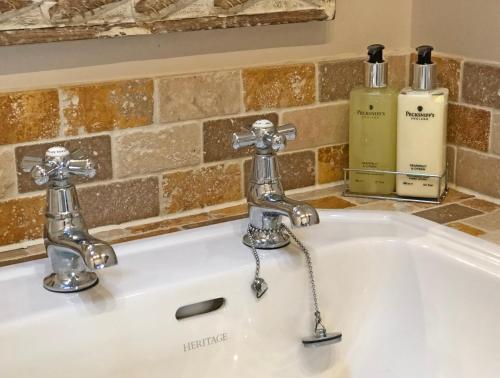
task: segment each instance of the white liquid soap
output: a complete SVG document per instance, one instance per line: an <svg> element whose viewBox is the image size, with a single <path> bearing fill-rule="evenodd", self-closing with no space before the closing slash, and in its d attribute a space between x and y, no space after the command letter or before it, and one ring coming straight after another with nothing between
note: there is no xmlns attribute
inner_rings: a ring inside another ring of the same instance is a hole
<svg viewBox="0 0 500 378"><path fill-rule="evenodd" d="M412 87L403 89L398 96L397 143L397 171L419 174L444 175L446 168L446 135L447 123L448 89L444 88L436 88L436 68L431 59L432 46L421 46L417 48L418 54L417 61L414 65ZM398 195L411 197L430 198L436 198L441 196L445 189L445 179L408 175L398 175L396 182L396 190Z"/></svg>

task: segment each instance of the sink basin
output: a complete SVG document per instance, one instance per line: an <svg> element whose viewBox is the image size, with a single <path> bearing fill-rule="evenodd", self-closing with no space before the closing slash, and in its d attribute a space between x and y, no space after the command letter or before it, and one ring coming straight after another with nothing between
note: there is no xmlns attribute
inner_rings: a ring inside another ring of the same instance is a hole
<svg viewBox="0 0 500 378"><path fill-rule="evenodd" d="M300 339L311 335L313 326L312 303L304 257L295 245L272 251L261 251L262 275L270 285L267 294L257 301L250 289L255 263L250 250L240 242L247 221L237 221L116 245L119 265L99 272L100 285L77 294L55 294L42 289L42 279L49 270L46 259L0 269L0 374L1 378L46 377L239 377L427 378L498 377L500 370L500 247L414 216L397 212L320 211L321 224L307 229L295 229L297 235L311 249L324 324L329 332L342 331L343 338L341 343L305 349ZM188 306L206 301L203 305Z"/></svg>

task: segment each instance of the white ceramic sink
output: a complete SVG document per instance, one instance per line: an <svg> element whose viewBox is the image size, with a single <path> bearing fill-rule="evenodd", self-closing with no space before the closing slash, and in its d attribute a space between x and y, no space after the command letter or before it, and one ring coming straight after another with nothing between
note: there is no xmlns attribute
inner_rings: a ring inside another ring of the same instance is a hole
<svg viewBox="0 0 500 378"><path fill-rule="evenodd" d="M262 253L262 275L271 287L264 297L257 301L250 289L255 267L252 253L240 241L247 221L238 221L117 245L119 265L99 272L100 285L79 294L55 294L42 289L42 279L48 270L47 261L43 260L0 269L0 378L42 377L163 377L237 377L428 378L499 378L500 372L500 249L494 245L410 215L394 213L351 211L320 211L321 225L295 231L312 252L324 323L330 331L343 331L342 343L315 348L304 348L300 340L312 332L311 298L303 256L295 246ZM225 298L225 305L216 311L180 320L174 316L180 306L220 297Z"/></svg>

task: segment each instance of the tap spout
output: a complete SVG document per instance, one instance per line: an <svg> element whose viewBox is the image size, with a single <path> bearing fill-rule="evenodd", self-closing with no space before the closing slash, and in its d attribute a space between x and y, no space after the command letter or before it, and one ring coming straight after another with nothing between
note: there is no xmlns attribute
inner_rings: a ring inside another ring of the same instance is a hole
<svg viewBox="0 0 500 378"><path fill-rule="evenodd" d="M48 230L45 234L45 244L53 262L57 262L66 259L66 263L61 264L57 263L55 269L56 273L61 271L61 267L68 267L67 260L81 260L77 265L92 271L115 265L117 264L117 258L112 246L103 241L93 237L84 229L80 229L76 227L65 227L60 231L53 233ZM73 262L70 266L75 266Z"/></svg>
<svg viewBox="0 0 500 378"><path fill-rule="evenodd" d="M305 202L294 200L282 194L271 193L264 196L254 198L250 203L250 207L249 211L251 224L256 228L263 229L274 228L269 221L273 222L273 218L277 216L288 216L293 226L302 227L314 225L319 223L319 216L315 208Z"/></svg>
<svg viewBox="0 0 500 378"><path fill-rule="evenodd" d="M94 271L117 264L117 257L111 245L90 235L82 219L78 217L57 220L53 219L46 224L44 235L46 250L54 272L44 279L44 287L50 291L63 292L71 292L80 291L93 286L98 282L98 278Z"/></svg>

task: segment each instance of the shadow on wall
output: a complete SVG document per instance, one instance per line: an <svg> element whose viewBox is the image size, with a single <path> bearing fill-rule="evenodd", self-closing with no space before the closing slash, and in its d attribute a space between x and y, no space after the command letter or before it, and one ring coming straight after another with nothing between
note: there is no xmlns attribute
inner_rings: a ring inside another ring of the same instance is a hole
<svg viewBox="0 0 500 378"><path fill-rule="evenodd" d="M311 22L310 23L224 29L189 32L177 32L163 35L127 37L107 39L101 39L2 47L0 49L0 75L61 69L85 66L93 66L133 61L163 59L208 54L286 47L294 47L323 44L328 40L329 32L329 22Z"/></svg>

